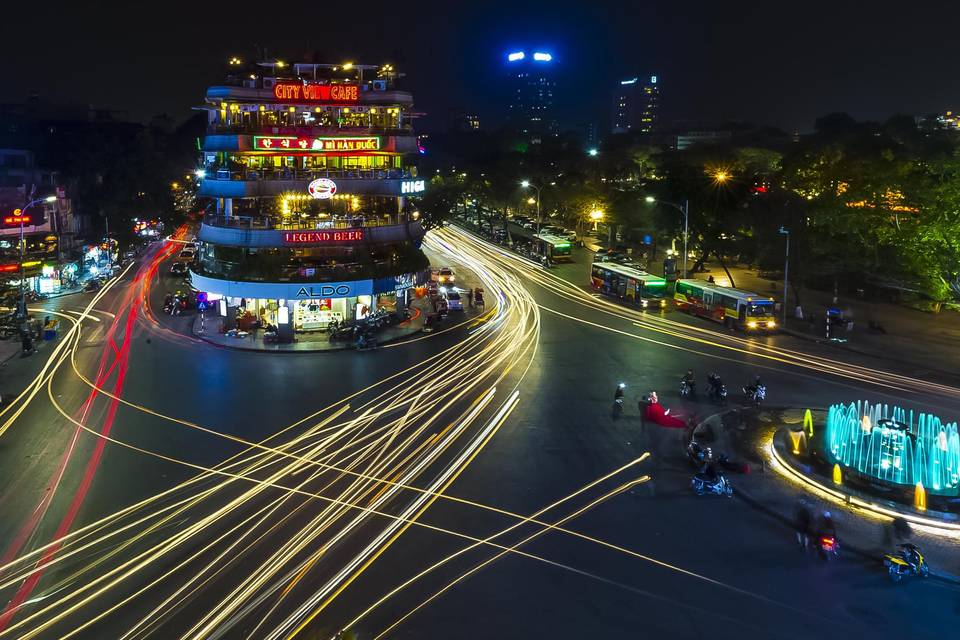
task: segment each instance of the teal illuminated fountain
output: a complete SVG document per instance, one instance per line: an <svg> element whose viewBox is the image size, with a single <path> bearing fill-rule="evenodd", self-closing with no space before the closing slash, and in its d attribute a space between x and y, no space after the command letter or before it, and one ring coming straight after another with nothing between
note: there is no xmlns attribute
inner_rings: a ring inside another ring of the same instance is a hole
<svg viewBox="0 0 960 640"><path fill-rule="evenodd" d="M833 462L869 478L894 485L915 486L920 482L928 493L942 495L958 495L960 491L960 438L957 422L943 423L939 417L924 413L917 415L895 406L858 402L847 405L839 404L831 406L827 418L824 444Z"/></svg>

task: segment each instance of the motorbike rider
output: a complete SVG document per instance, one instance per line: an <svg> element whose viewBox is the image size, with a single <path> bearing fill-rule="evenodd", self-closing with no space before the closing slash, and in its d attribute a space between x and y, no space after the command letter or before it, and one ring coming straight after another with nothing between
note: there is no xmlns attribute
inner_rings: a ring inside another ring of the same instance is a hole
<svg viewBox="0 0 960 640"><path fill-rule="evenodd" d="M750 395L754 395L757 391L762 386L760 375L758 374L754 376L754 377L752 382L746 388Z"/></svg>
<svg viewBox="0 0 960 640"><path fill-rule="evenodd" d="M812 520L812 516L805 500L800 499L795 515L795 524L798 543L803 550L808 549L810 531Z"/></svg>
<svg viewBox="0 0 960 640"><path fill-rule="evenodd" d="M836 526L829 511L824 511L821 515L819 523L818 522L817 533L819 538L827 537L836 538Z"/></svg>
<svg viewBox="0 0 960 640"><path fill-rule="evenodd" d="M715 396L719 396L723 385L720 376L716 373L710 373L708 376L708 385L710 393Z"/></svg>
<svg viewBox="0 0 960 640"><path fill-rule="evenodd" d="M619 401L622 402L624 397L624 393L625 383L620 382L618 385L615 392L614 400L615 402Z"/></svg>
<svg viewBox="0 0 960 640"><path fill-rule="evenodd" d="M686 373L682 379L682 383L687 386L691 393L695 391L695 378L692 369L688 369Z"/></svg>

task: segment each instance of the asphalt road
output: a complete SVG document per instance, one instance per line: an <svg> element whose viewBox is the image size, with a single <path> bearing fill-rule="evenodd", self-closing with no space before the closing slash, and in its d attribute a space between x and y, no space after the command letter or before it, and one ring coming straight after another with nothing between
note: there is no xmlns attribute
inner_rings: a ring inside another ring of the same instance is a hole
<svg viewBox="0 0 960 640"><path fill-rule="evenodd" d="M640 424L633 399L656 388L676 412L710 413L710 406L676 401L677 382L686 369L719 371L732 391L756 371L762 372L772 404L821 405L860 398L896 400L958 415L957 391L868 369L877 365L782 337L752 343L675 314L647 316L620 308L563 283L585 265L569 265L549 273L448 230L432 238L429 249L484 283L491 312L483 321L370 353L274 354L233 351L193 340L176 331L188 319L153 316L163 294L161 248L158 244L95 302L91 293L58 299L42 306L74 317L94 303L78 330L11 367L7 384L37 391L5 406L0 422L0 477L4 518L0 525L0 588L8 607L0 619L0 637L165 638L327 637L349 624L364 638L698 637L741 638L941 637L960 624L960 590L934 581L891 587L877 568L851 558L821 566L796 553L789 530L739 500L695 498L677 432ZM610 415L613 388L621 380L628 384L628 411L616 421Z"/></svg>

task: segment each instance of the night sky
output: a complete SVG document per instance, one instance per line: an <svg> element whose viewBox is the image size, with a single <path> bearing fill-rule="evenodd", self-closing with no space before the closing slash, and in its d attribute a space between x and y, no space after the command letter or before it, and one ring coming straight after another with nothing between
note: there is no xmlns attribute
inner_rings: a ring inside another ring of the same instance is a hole
<svg viewBox="0 0 960 640"><path fill-rule="evenodd" d="M33 90L43 97L127 111L141 121L164 111L179 121L190 115L190 107L201 102L205 87L222 79L225 61L232 55L249 56L254 44L267 47L271 55L291 62L302 52L316 50L332 62L393 63L408 74L405 87L414 92L418 110L428 113L420 129L444 129L451 108L461 107L480 113L485 128L498 121L505 53L512 48L539 48L553 52L562 92L560 121L571 128L606 120L611 87L623 76L655 73L660 77L663 119L715 120L734 119L809 131L816 116L842 110L862 119L882 119L894 113L924 114L960 109L960 75L957 70L955 13L946 2L708 2L663 2L557 1L552 3L414 0L388 3L366 2L17 2L4 5L3 74L0 102L20 102Z"/></svg>

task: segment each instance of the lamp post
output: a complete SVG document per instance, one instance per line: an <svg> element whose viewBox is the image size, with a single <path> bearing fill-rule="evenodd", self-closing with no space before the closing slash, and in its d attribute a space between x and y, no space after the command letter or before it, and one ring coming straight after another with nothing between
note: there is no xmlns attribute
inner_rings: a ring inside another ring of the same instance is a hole
<svg viewBox="0 0 960 640"><path fill-rule="evenodd" d="M18 216L20 232L19 236L20 244L19 272L20 278L20 303L17 312L17 316L20 320L26 318L25 283L25 273L23 264L25 255L24 224L27 219L26 212L30 207L40 203L51 203L56 201L56 196L49 196L47 197L35 199L30 201L21 208Z"/></svg>
<svg viewBox="0 0 960 640"><path fill-rule="evenodd" d="M527 180L524 180L520 183L523 188L531 188L535 189L536 195L537 226L537 236L540 232L541 220L541 208L540 199L542 187Z"/></svg>
<svg viewBox="0 0 960 640"><path fill-rule="evenodd" d="M649 203L661 204L674 208L682 213L684 217L684 237L683 266L683 279L687 278L688 242L688 230L689 232L688 218L689 200L684 200L683 205L678 204L666 201L660 200L652 196L648 196L644 199Z"/></svg>
<svg viewBox="0 0 960 640"><path fill-rule="evenodd" d="M786 326L787 310L788 275L789 265L790 231L783 226L780 226L779 233L786 236L785 255L784 289L783 302L783 325Z"/></svg>

